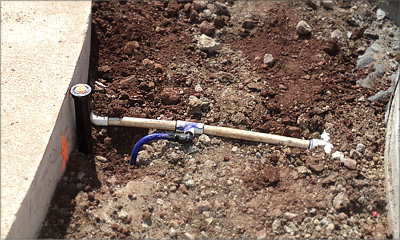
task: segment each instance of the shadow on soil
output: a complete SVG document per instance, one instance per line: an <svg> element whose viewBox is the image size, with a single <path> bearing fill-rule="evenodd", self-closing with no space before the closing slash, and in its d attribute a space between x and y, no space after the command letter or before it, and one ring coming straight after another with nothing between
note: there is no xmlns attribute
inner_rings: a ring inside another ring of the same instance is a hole
<svg viewBox="0 0 400 240"><path fill-rule="evenodd" d="M76 205L75 200L76 196L82 191L89 191L100 187L101 183L98 179L93 155L85 155L75 150L71 154L68 163L67 169L62 179L58 184L49 208L46 218L39 236L39 238L64 238L67 233L67 229L71 221L72 215L74 214ZM57 236L53 235L57 233Z"/></svg>

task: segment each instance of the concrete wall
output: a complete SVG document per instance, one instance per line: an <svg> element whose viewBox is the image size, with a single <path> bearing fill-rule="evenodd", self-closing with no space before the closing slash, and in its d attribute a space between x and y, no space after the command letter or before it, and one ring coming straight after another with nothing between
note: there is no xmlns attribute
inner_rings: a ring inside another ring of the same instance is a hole
<svg viewBox="0 0 400 240"><path fill-rule="evenodd" d="M393 20L397 26L400 26L400 1L392 0L380 0L378 4L378 7L385 11L391 20Z"/></svg>
<svg viewBox="0 0 400 240"><path fill-rule="evenodd" d="M400 119L400 88L398 84L396 90L396 91L391 103L387 125L386 135L385 158L385 173L387 201L388 217L389 225L392 230L394 239L400 239L400 224L399 217L400 207L399 203L400 197L399 193L400 189L399 179L400 169ZM396 79L399 84L400 71L398 69Z"/></svg>
<svg viewBox="0 0 400 240"><path fill-rule="evenodd" d="M7 2L1 1L1 134L2 138L1 145L1 238L33 239L37 237L46 214L57 184L61 177L70 153L76 146L75 119L73 101L68 90L73 83L87 82L90 46L91 1L65 1L57 2L43 1Z"/></svg>
<svg viewBox="0 0 400 240"><path fill-rule="evenodd" d="M388 222L393 234L394 239L400 239L400 207L399 203L400 199L400 182L399 178L400 170L400 116L400 86L398 85L397 86L394 97L392 99L391 107L389 110L389 117L387 123L385 154L385 173L387 201L388 203L387 207L388 211ZM400 2L392 0L380 0L378 6L378 7L385 11L390 19L398 26L400 26ZM396 78L398 84L400 75L400 63L399 65Z"/></svg>

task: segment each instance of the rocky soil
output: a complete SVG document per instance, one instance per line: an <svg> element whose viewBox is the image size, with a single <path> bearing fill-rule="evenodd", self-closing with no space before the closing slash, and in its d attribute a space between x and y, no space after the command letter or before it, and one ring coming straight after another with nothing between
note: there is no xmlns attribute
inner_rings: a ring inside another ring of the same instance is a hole
<svg viewBox="0 0 400 240"><path fill-rule="evenodd" d="M109 127L93 127L93 154L88 156L75 152L71 155L67 171L59 184L41 233L40 238L293 238L392 238L386 219L383 157L385 130L385 109L394 87L394 77L399 59L400 31L381 10L368 1L227 1L149 1L131 2L93 2L93 29L91 71L91 83L94 89L93 106L96 115L123 116L203 122L210 125L230 127L307 139L319 138L324 130L330 134L333 151L328 155L321 149L310 150L235 140L202 135L186 146L161 140L144 146L138 157L139 166L129 166L129 155L135 143L142 137L157 130Z"/></svg>

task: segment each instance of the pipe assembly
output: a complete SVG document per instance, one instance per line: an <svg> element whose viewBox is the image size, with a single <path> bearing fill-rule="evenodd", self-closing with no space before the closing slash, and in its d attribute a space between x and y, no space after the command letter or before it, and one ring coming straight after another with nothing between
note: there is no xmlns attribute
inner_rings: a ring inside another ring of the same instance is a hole
<svg viewBox="0 0 400 240"><path fill-rule="evenodd" d="M138 152L143 145L144 144L149 141L161 139L183 143L188 143L192 141L194 136L203 134L227 138L274 144L300 148L311 149L317 146L325 146L325 152L329 153L333 145L328 142L329 138L326 133L324 140L318 139L305 140L277 135L230 128L207 125L200 123L177 120L178 121L171 121L129 117L115 118L101 116L97 116L93 112L89 114L91 123L97 126L115 126L126 127L149 128L162 130L173 131L176 133L155 133L144 137L136 143L131 153L131 159L130 164L135 165Z"/></svg>

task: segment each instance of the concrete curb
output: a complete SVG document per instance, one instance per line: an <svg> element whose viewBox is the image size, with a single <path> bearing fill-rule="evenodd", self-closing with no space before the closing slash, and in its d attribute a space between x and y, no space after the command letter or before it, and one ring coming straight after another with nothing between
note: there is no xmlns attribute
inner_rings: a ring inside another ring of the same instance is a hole
<svg viewBox="0 0 400 240"><path fill-rule="evenodd" d="M2 79L1 84L2 91L1 98L1 216L1 239L8 238L28 239L37 238L57 184L61 177L70 153L76 146L75 117L72 97L68 94L71 84L87 81L90 50L91 1L53 2L46 1L42 2L7 2L1 1L1 75Z"/></svg>
<svg viewBox="0 0 400 240"><path fill-rule="evenodd" d="M399 217L400 207L399 203L400 197L399 193L400 189L399 179L400 165L400 116L400 87L397 85L392 101L387 124L386 134L385 157L385 175L386 187L388 218L389 225L392 231L394 239L400 239L400 224ZM400 82L400 65L396 77L396 83Z"/></svg>

